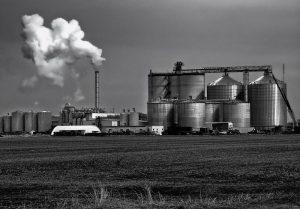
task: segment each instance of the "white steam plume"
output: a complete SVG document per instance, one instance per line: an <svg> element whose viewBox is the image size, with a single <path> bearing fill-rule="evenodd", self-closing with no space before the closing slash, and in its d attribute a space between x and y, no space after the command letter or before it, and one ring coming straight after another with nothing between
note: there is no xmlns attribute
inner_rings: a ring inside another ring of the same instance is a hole
<svg viewBox="0 0 300 209"><path fill-rule="evenodd" d="M82 40L84 37L84 33L76 20L72 20L69 22L61 18L58 18L52 21L50 29L44 26L44 20L38 13L33 15L24 15L22 18L23 31L21 35L24 40L24 44L22 48L22 51L25 58L32 59L36 66L38 75L51 79L52 79L54 84L62 87L64 84L64 77L65 71L71 68L70 66L77 60L84 57L88 57L93 65L96 67L101 65L102 61L106 60L102 56L102 50L91 44L90 42Z"/></svg>
<svg viewBox="0 0 300 209"><path fill-rule="evenodd" d="M26 88L27 87L32 87L30 88L34 87L34 86L38 80L37 75L36 77L35 75L31 77L23 80L21 86Z"/></svg>
<svg viewBox="0 0 300 209"><path fill-rule="evenodd" d="M75 92L74 95L74 100L77 102L84 100L85 98L81 90L81 89L78 88Z"/></svg>

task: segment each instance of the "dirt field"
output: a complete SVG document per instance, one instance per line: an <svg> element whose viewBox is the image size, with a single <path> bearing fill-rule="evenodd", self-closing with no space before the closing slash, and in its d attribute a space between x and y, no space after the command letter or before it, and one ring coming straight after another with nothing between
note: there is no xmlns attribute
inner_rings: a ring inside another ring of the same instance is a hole
<svg viewBox="0 0 300 209"><path fill-rule="evenodd" d="M109 201L115 200L136 203L135 208L200 208L191 204L200 201L204 208L238 208L242 207L255 208L259 207L266 208L299 208L300 174L300 135L286 135L262 136L255 136L125 136L103 137L32 137L0 138L0 208L8 207L15 208L19 206L23 208L62 208L61 203L76 200L78 205L88 205L87 201L91 194L95 200L95 191L106 191L111 199ZM151 207L136 204L137 200L141 202L150 201ZM235 198L240 198L236 204L227 205L228 201ZM156 199L160 204L164 199L165 206L160 207L155 204ZM117 206L109 208L123 208ZM208 201L205 207L204 201Z"/></svg>

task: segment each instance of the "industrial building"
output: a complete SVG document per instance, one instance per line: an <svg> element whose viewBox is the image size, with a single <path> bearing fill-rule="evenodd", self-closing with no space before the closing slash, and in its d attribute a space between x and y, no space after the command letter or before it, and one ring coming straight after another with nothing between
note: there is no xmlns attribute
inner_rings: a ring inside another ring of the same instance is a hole
<svg viewBox="0 0 300 209"><path fill-rule="evenodd" d="M59 125L69 126L74 125L78 126L79 125L95 125L100 128L104 132L120 132L128 130L135 132L138 130L143 130L147 124L147 115L139 112L135 112L135 108L129 109L126 112L124 108L122 112L106 112L101 109L97 108L86 108L78 109L67 102L61 112L61 122ZM99 91L95 91L96 95Z"/></svg>
<svg viewBox="0 0 300 209"><path fill-rule="evenodd" d="M66 132L67 130L85 133L89 133L90 127L97 126L104 133L122 133L126 132L135 133L144 132L148 130L147 123L147 115L139 112L135 112L135 108L125 111L125 108L122 113L109 113L97 108L83 108L79 109L69 103L66 103L59 115L52 115L50 111L31 112L15 111L8 115L0 116L0 134L12 134L35 133L49 133L54 129L58 132L61 130ZM55 127L61 128L56 130Z"/></svg>
<svg viewBox="0 0 300 209"><path fill-rule="evenodd" d="M102 133L119 133L130 132L134 133L143 132L148 130L147 123L147 115L139 112L136 112L134 108L121 111L122 112L107 112L100 108L100 98L99 71L95 70L95 103L94 108L83 108L79 109L67 102L60 113L60 118L56 121L56 125L67 126L96 126L100 128ZM157 129L154 130L157 131Z"/></svg>
<svg viewBox="0 0 300 209"><path fill-rule="evenodd" d="M286 96L286 83L275 78L271 66L210 67L195 69L182 69L183 63L177 62L172 72L161 72L155 73L150 70L148 77L148 91L147 114L136 112L135 108L109 113L100 108L99 93L99 72L95 70L95 107L79 109L69 103L65 104L58 116L54 116L49 111L31 112L14 111L10 115L0 116L0 133L8 134L31 133L48 133L57 126L57 131L89 132L90 128L96 126L100 129L101 133L149 133L160 134L164 131L172 133L188 130L192 132L201 132L222 127L232 127L244 134L254 129L260 130L283 130L287 125L287 109L292 119L294 127L297 122ZM221 77L210 83L206 84L206 75L210 73L223 73ZM253 72L262 72L262 76L250 82L248 75ZM231 73L242 73L244 81L240 82L230 77Z"/></svg>
<svg viewBox="0 0 300 209"><path fill-rule="evenodd" d="M58 116L52 115L50 111L32 112L15 111L10 114L0 117L0 134L12 134L35 133L50 133L51 130L54 130L53 134L57 132L84 133L90 133L91 130L98 132L92 128L96 126L104 133L120 133L133 133L144 132L148 130L147 123L147 115L139 112L135 112L135 108L125 111L117 113L113 112L109 113L100 108L99 86L99 71L95 71L95 106L92 108L77 108L69 103L66 103ZM154 132L160 132L157 127Z"/></svg>
<svg viewBox="0 0 300 209"><path fill-rule="evenodd" d="M147 108L149 125L154 126L158 125L162 126L166 129L173 129L190 128L195 131L199 131L202 128L210 128L212 123L225 122L232 122L234 127L242 132L247 132L253 128L261 130L268 130L276 128L283 129L287 124L287 106L292 118L295 118L286 97L286 84L282 81L277 80L273 74L271 66L247 66L225 67L211 67L195 69L182 69L183 63L177 62L172 72L161 72L155 73L150 70L148 77L148 99ZM205 86L205 76L209 73L224 73L221 77ZM249 72L263 72L262 76L251 82L249 80ZM230 73L243 73L243 82L237 81L230 77Z"/></svg>

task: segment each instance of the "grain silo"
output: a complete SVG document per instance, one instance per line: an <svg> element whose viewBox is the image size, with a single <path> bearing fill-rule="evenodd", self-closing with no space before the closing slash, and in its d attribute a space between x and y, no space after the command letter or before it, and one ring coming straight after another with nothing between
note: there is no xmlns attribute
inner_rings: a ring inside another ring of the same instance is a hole
<svg viewBox="0 0 300 209"><path fill-rule="evenodd" d="M164 126L165 131L168 127L172 127L174 124L174 106L173 102L167 101L163 101L159 102L149 102L147 103L148 121L149 126Z"/></svg>
<svg viewBox="0 0 300 209"><path fill-rule="evenodd" d="M207 123L216 122L222 122L223 120L223 104L222 102L212 101L207 101L205 105L205 114L206 112L205 118Z"/></svg>
<svg viewBox="0 0 300 209"><path fill-rule="evenodd" d="M33 112L25 112L24 115L24 131L26 132L30 132L32 131L37 132L37 114Z"/></svg>
<svg viewBox="0 0 300 209"><path fill-rule="evenodd" d="M223 121L226 122L232 122L234 127L241 128L245 128L250 127L250 103L242 102L224 102L223 105Z"/></svg>
<svg viewBox="0 0 300 209"><path fill-rule="evenodd" d="M11 133L11 124L12 116L10 115L7 115L3 116L3 127L4 133Z"/></svg>
<svg viewBox="0 0 300 209"><path fill-rule="evenodd" d="M205 104L204 102L184 101L178 103L178 123L179 127L186 128L188 127L193 129L194 130L198 130L202 127L205 127Z"/></svg>
<svg viewBox="0 0 300 209"><path fill-rule="evenodd" d="M43 112L38 112L37 115L37 121L38 127L37 125L38 132L43 133L47 132L51 129L52 121L52 117L51 112L47 111L41 111Z"/></svg>
<svg viewBox="0 0 300 209"><path fill-rule="evenodd" d="M154 74L150 72L150 73L148 76L148 100L149 102L154 101L156 101L167 98L168 96L167 87L168 89L169 78L167 74Z"/></svg>
<svg viewBox="0 0 300 209"><path fill-rule="evenodd" d="M126 113L125 110L120 114L120 126L128 126L129 122L129 113Z"/></svg>
<svg viewBox="0 0 300 209"><path fill-rule="evenodd" d="M269 72L265 72L264 75L249 84L248 89L248 93L249 101L251 104L251 126L252 126L258 129L269 129L278 126L285 126L287 122L287 110L285 102L272 76ZM277 80L280 87L286 95L286 84L282 81Z"/></svg>
<svg viewBox="0 0 300 209"><path fill-rule="evenodd" d="M180 100L192 99L195 100L204 99L205 95L205 75L202 73L187 73L184 72L180 73L175 73L170 76L170 83L169 87L170 97L172 99L176 98Z"/></svg>
<svg viewBox="0 0 300 209"><path fill-rule="evenodd" d="M137 112L130 112L129 117L129 126L139 126L139 113Z"/></svg>
<svg viewBox="0 0 300 209"><path fill-rule="evenodd" d="M204 73L178 71L170 73L153 73L150 71L148 78L148 102L153 102L162 100L167 99L177 99L181 100L190 99L204 99L205 93L205 77Z"/></svg>
<svg viewBox="0 0 300 209"><path fill-rule="evenodd" d="M220 100L218 99L227 100L242 100L244 99L243 88L244 90L242 83L239 82L230 77L226 72L224 75L208 85L207 88L207 99L210 100Z"/></svg>
<svg viewBox="0 0 300 209"><path fill-rule="evenodd" d="M11 130L14 133L16 133L24 131L24 113L21 111L14 111L16 112L12 112Z"/></svg>

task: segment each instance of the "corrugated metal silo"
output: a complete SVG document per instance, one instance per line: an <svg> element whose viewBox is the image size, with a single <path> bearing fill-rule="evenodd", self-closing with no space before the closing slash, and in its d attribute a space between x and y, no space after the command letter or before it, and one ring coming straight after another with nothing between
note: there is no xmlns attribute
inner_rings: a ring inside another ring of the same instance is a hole
<svg viewBox="0 0 300 209"><path fill-rule="evenodd" d="M248 93L249 101L251 104L251 126L252 126L258 129L269 129L276 126L285 126L287 122L287 110L285 102L281 95L280 91L277 86L272 76L268 73L264 73L264 76L261 77L250 83L248 87ZM283 90L286 94L286 83L278 80L278 84Z"/></svg>
<svg viewBox="0 0 300 209"><path fill-rule="evenodd" d="M180 95L179 91L180 85L180 74L171 74L169 77L169 85L167 87L167 92L168 98L173 99L180 99Z"/></svg>
<svg viewBox="0 0 300 209"><path fill-rule="evenodd" d="M181 100L190 99L204 99L205 95L205 76L204 74L194 73L184 73L180 74L173 74L170 78L170 98L177 98Z"/></svg>
<svg viewBox="0 0 300 209"><path fill-rule="evenodd" d="M242 102L225 102L223 105L223 121L228 122L233 122L233 126L236 127L250 127L250 103Z"/></svg>
<svg viewBox="0 0 300 209"><path fill-rule="evenodd" d="M148 100L149 102L154 101L159 101L157 100L168 98L167 86L169 82L168 79L170 78L166 75L155 75L150 73L148 76Z"/></svg>
<svg viewBox="0 0 300 209"><path fill-rule="evenodd" d="M206 116L205 114L206 122L219 122L223 121L223 104L220 102L213 102L207 101L205 107Z"/></svg>
<svg viewBox="0 0 300 209"><path fill-rule="evenodd" d="M11 124L12 116L10 115L7 115L3 116L3 127L4 133L11 133Z"/></svg>
<svg viewBox="0 0 300 209"><path fill-rule="evenodd" d="M0 117L0 133L4 133L3 126L3 117Z"/></svg>
<svg viewBox="0 0 300 209"><path fill-rule="evenodd" d="M37 115L37 125L38 123L37 129L38 127L38 132L43 133L48 132L51 128L52 120L51 122L52 118L51 112L47 111L41 111L43 112L38 112Z"/></svg>
<svg viewBox="0 0 300 209"><path fill-rule="evenodd" d="M149 126L164 126L164 129L168 129L166 128L171 127L174 125L174 104L171 102L155 102L149 103L148 101L147 106L148 122Z"/></svg>
<svg viewBox="0 0 300 209"><path fill-rule="evenodd" d="M178 105L178 119L179 127L190 127L194 129L194 130L198 130L202 127L205 127L205 103L203 102L198 102L187 101L183 102L179 102Z"/></svg>
<svg viewBox="0 0 300 209"><path fill-rule="evenodd" d="M35 131L36 133L37 129L37 114L33 112L25 112L24 115L24 131L27 132Z"/></svg>
<svg viewBox="0 0 300 209"><path fill-rule="evenodd" d="M129 117L129 126L139 126L139 113L137 112L130 112Z"/></svg>
<svg viewBox="0 0 300 209"><path fill-rule="evenodd" d="M243 89L243 85L226 74L225 75L219 78L207 86L207 99L210 100L220 99L227 100L243 100L244 98Z"/></svg>
<svg viewBox="0 0 300 209"><path fill-rule="evenodd" d="M205 76L204 74L200 74L196 73L198 74L187 74L189 75L184 74L180 76L180 81L179 98L182 99L193 99L195 100L200 99L204 99L205 95Z"/></svg>
<svg viewBox="0 0 300 209"><path fill-rule="evenodd" d="M12 112L12 117L11 128L13 133L20 132L24 131L24 113L21 111L14 111L16 112Z"/></svg>
<svg viewBox="0 0 300 209"><path fill-rule="evenodd" d="M128 126L129 120L129 114L124 112L120 114L120 126Z"/></svg>

